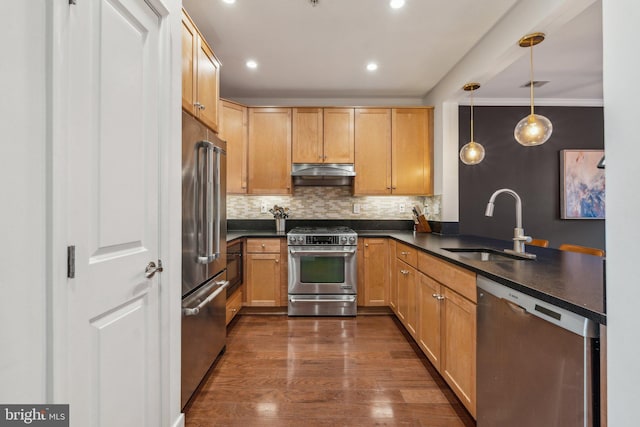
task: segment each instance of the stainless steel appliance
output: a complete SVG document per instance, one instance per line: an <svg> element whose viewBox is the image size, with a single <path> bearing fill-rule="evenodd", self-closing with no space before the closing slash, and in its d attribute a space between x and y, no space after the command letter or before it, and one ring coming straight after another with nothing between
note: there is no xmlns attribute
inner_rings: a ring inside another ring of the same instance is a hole
<svg viewBox="0 0 640 427"><path fill-rule="evenodd" d="M226 341L225 310L226 300L226 223L226 143L192 117L183 112L182 145L182 359L182 407L184 407L216 358L224 348Z"/></svg>
<svg viewBox="0 0 640 427"><path fill-rule="evenodd" d="M537 299L492 281L482 276L478 276L477 341L477 427L598 426L600 421L598 402L599 390L599 345L597 325L589 319Z"/></svg>
<svg viewBox="0 0 640 427"><path fill-rule="evenodd" d="M227 273L227 280L229 281L229 285L227 289L227 297L231 296L238 287L242 285L243 279L243 259L242 261L243 244L241 240L227 245L227 261L226 265Z"/></svg>
<svg viewBox="0 0 640 427"><path fill-rule="evenodd" d="M357 233L346 227L300 227L292 229L287 235L288 245L288 315L293 316L355 316L357 311Z"/></svg>
<svg viewBox="0 0 640 427"><path fill-rule="evenodd" d="M353 181L356 174L355 169L353 164L326 164L328 163L299 164L293 163L291 174L293 178L293 184L299 186L348 186L353 185Z"/></svg>

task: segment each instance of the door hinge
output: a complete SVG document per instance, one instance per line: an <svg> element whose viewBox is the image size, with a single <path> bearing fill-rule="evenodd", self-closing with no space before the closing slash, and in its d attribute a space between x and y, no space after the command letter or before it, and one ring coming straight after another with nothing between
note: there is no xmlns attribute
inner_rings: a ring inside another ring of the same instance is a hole
<svg viewBox="0 0 640 427"><path fill-rule="evenodd" d="M75 246L72 245L67 247L67 277L70 278L75 278Z"/></svg>

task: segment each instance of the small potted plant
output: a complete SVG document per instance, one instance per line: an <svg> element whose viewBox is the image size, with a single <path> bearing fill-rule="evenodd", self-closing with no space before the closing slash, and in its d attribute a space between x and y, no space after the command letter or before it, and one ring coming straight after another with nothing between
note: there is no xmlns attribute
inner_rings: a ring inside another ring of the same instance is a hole
<svg viewBox="0 0 640 427"><path fill-rule="evenodd" d="M269 209L269 212L273 214L276 224L276 233L285 233L285 220L289 215L289 207L281 207L274 205L273 209Z"/></svg>

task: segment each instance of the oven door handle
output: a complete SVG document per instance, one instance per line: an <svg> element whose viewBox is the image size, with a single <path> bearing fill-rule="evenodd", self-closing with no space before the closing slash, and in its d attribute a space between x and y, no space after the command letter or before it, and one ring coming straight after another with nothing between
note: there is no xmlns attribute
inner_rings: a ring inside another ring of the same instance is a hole
<svg viewBox="0 0 640 427"><path fill-rule="evenodd" d="M292 255L300 254L305 255L323 255L327 256L344 255L351 255L356 253L356 249L344 250L303 250L289 249L289 253Z"/></svg>
<svg viewBox="0 0 640 427"><path fill-rule="evenodd" d="M339 302L353 302L357 301L355 296L351 296L351 297L343 299L309 299L290 297L289 301L293 303L300 302L313 302L311 303L318 302L323 303L334 302L332 303Z"/></svg>

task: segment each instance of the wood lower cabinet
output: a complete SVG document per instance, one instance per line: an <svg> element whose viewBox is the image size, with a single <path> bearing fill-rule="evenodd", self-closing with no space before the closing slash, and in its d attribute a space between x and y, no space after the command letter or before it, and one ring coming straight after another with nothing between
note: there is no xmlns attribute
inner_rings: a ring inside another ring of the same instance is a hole
<svg viewBox="0 0 640 427"><path fill-rule="evenodd" d="M441 315L441 338L442 342L440 372L456 394L475 418L476 412L476 304L475 304L446 287L443 287L443 305Z"/></svg>
<svg viewBox="0 0 640 427"><path fill-rule="evenodd" d="M419 274L418 297L418 335L417 340L420 347L437 370L440 370L441 354L441 316L442 298L443 300L441 285L436 281L421 273Z"/></svg>
<svg viewBox="0 0 640 427"><path fill-rule="evenodd" d="M281 268L280 239L247 239L246 276L246 288L247 306L280 306L281 302Z"/></svg>
<svg viewBox="0 0 640 427"><path fill-rule="evenodd" d="M388 239L384 238L364 238L360 240L358 248L358 293L359 305L368 306L389 306L389 285L390 281L389 262L389 248Z"/></svg>
<svg viewBox="0 0 640 427"><path fill-rule="evenodd" d="M182 23L182 105L183 109L198 119L215 132L218 132L218 112L220 63L211 49L185 10L183 8Z"/></svg>
<svg viewBox="0 0 640 427"><path fill-rule="evenodd" d="M226 324L228 325L238 313L242 307L242 291L239 289L232 294L230 298L227 299L226 306Z"/></svg>
<svg viewBox="0 0 640 427"><path fill-rule="evenodd" d="M248 194L290 194L292 186L291 173L291 108L249 108L248 167Z"/></svg>
<svg viewBox="0 0 640 427"><path fill-rule="evenodd" d="M417 317L417 303L416 299L417 291L417 278L418 274L416 269L398 258L396 264L397 291L398 293L398 306L396 314L412 337L416 337Z"/></svg>
<svg viewBox="0 0 640 427"><path fill-rule="evenodd" d="M389 247L389 264L390 269L389 300L389 305L393 312L397 315L398 303L398 295L396 259L396 241L391 239L388 243Z"/></svg>
<svg viewBox="0 0 640 427"><path fill-rule="evenodd" d="M247 175L248 123L248 112L246 107L223 99L220 103L219 125L220 131L220 137L227 142L227 194L246 194L247 190Z"/></svg>

